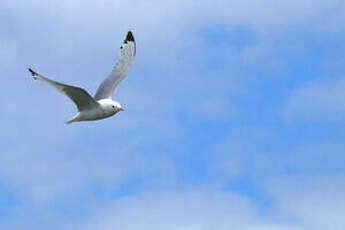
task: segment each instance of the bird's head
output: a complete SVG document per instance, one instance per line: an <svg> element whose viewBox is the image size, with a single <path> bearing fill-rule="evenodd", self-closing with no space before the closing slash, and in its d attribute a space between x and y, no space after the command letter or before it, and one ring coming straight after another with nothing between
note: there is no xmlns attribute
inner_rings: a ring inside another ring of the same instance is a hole
<svg viewBox="0 0 345 230"><path fill-rule="evenodd" d="M121 105L121 104L115 101L112 101L111 103L111 107L114 111L116 113L120 111L124 111L124 109Z"/></svg>
<svg viewBox="0 0 345 230"><path fill-rule="evenodd" d="M117 102L110 99L101 99L103 100L99 100L98 102L108 113L113 114L114 114L120 111L124 111L124 110L120 103Z"/></svg>

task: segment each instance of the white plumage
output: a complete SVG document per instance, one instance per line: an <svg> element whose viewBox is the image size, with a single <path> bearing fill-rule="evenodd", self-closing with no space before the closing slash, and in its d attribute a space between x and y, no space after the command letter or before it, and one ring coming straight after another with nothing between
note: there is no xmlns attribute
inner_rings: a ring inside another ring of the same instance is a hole
<svg viewBox="0 0 345 230"><path fill-rule="evenodd" d="M71 123L77 121L84 121L97 120L112 116L118 112L124 110L118 102L112 100L112 95L117 85L124 79L132 64L136 53L136 44L132 32L129 31L120 49L120 57L110 74L103 81L98 88L94 97L93 97L85 90L81 88L60 83L42 76L29 68L30 73L32 74L33 78L43 81L51 85L70 98L76 105L78 109L78 113L70 120L65 123Z"/></svg>

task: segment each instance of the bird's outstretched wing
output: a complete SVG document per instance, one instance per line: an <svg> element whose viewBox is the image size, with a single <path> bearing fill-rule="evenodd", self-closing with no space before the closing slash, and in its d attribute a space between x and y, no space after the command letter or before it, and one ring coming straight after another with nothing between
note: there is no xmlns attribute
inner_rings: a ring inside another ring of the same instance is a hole
<svg viewBox="0 0 345 230"><path fill-rule="evenodd" d="M73 86L63 84L44 77L40 75L31 69L30 68L28 69L35 80L37 79L45 82L51 85L70 98L76 105L79 111L92 108L97 106L100 104L96 101L95 101L93 97L89 95L87 91L81 88Z"/></svg>
<svg viewBox="0 0 345 230"><path fill-rule="evenodd" d="M105 78L98 88L94 97L97 101L98 100L106 98L111 98L114 91L116 87L125 77L133 62L134 58L136 54L136 44L133 35L131 31L129 31L123 44L120 48L120 57L113 69L106 79Z"/></svg>

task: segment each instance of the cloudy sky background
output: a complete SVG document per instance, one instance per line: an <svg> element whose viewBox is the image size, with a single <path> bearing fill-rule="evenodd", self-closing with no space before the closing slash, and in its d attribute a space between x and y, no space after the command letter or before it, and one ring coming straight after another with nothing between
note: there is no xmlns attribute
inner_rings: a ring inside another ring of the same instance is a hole
<svg viewBox="0 0 345 230"><path fill-rule="evenodd" d="M141 1L137 0L125 1L5 0L0 5L0 73L2 77L1 91L0 174L0 229L10 230L29 229L105 230L116 229L222 230L233 228L243 230L302 230L341 230L345 224L344 216L345 208L345 130L345 2L341 0L294 0L286 1L260 0ZM27 67L61 82L83 87L94 94L98 85L110 71L118 57L120 45L129 29L133 31L137 44L137 56L128 77L120 84L114 96L127 110L109 119L87 123L63 124L77 112L72 102L47 85L32 80L27 71Z"/></svg>

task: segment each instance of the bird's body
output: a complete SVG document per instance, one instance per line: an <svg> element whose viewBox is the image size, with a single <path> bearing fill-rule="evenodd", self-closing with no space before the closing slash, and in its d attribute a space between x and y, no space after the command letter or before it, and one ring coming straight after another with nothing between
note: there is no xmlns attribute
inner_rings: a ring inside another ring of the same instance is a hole
<svg viewBox="0 0 345 230"><path fill-rule="evenodd" d="M110 99L102 99L98 101L99 105L79 112L71 119L65 122L67 124L78 121L92 121L107 118L114 115L118 112L123 110L120 104L117 102Z"/></svg>
<svg viewBox="0 0 345 230"><path fill-rule="evenodd" d="M71 119L65 122L70 123L78 121L90 121L102 119L112 116L118 112L124 110L120 104L112 99L113 92L116 87L124 78L133 62L136 51L136 46L134 38L131 32L129 31L123 44L120 49L120 58L112 71L106 79L101 83L94 97L90 96L87 91L81 88L60 83L42 76L29 68L29 70L35 80L37 79L46 82L65 94L67 96L75 103L78 109L78 113Z"/></svg>

